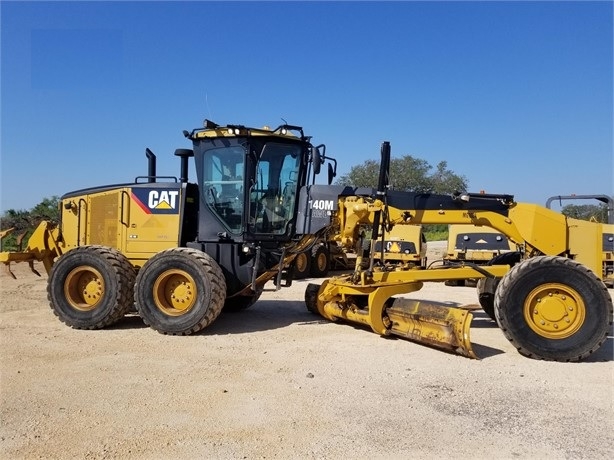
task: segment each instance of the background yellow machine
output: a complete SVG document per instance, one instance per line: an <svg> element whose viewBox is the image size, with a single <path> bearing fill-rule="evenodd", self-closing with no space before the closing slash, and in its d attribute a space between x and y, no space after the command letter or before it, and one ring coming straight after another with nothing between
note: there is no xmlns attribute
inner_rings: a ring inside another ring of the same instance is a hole
<svg viewBox="0 0 614 460"><path fill-rule="evenodd" d="M489 227L470 224L452 224L448 226L449 232L447 243L447 251L442 262L447 265L461 265L467 262L480 265L488 264L494 258L503 254L516 251L516 246L504 235L498 231ZM467 279L465 280L451 280L445 284L455 286L474 286L479 285L478 292L483 291L483 284L487 279ZM494 319L494 311L487 302L483 307L489 316Z"/></svg>
<svg viewBox="0 0 614 460"><path fill-rule="evenodd" d="M462 263L466 261L478 264L485 264L494 257L500 254L516 250L515 246L507 237L496 230L489 227L472 225L473 224L453 224L448 226L447 252L444 258L444 262L455 263Z"/></svg>
<svg viewBox="0 0 614 460"><path fill-rule="evenodd" d="M345 247L340 243L341 237L338 229L333 229L334 234L328 233L310 249L296 256L294 264L294 279L301 279L309 276L319 278L327 276L329 270L346 270L354 268L358 252L362 252L362 248L351 248ZM410 266L417 266L426 267L427 259L426 255L427 249L427 242L421 225L397 226L388 231L384 231L384 239L376 241L374 259L378 264L406 264ZM363 232L371 233L371 224L364 226Z"/></svg>

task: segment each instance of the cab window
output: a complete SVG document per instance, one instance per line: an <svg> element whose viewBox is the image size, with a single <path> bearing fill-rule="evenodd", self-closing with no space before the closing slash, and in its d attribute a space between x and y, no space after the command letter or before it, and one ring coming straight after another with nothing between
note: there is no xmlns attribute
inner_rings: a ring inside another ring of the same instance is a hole
<svg viewBox="0 0 614 460"><path fill-rule="evenodd" d="M301 147L297 145L280 144L269 141L264 147L257 164L255 181L250 190L250 230L255 233L263 233L284 234L288 229L288 224L294 217L301 153Z"/></svg>
<svg viewBox="0 0 614 460"><path fill-rule="evenodd" d="M207 150L203 157L203 169L202 173L203 181L201 193L202 199L207 205L220 219L230 232L238 234L242 232L244 193L244 187L245 152L242 146L233 146Z"/></svg>

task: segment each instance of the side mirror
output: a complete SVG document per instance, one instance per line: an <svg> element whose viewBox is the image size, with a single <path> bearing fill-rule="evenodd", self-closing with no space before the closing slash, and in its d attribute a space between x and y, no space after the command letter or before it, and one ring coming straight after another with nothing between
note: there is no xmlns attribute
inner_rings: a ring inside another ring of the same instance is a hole
<svg viewBox="0 0 614 460"><path fill-rule="evenodd" d="M336 174L331 163L328 163L328 185L331 185L334 177L336 176Z"/></svg>
<svg viewBox="0 0 614 460"><path fill-rule="evenodd" d="M319 174L321 169L322 159L318 148L316 147L312 147L311 150L311 154L313 166L314 174Z"/></svg>

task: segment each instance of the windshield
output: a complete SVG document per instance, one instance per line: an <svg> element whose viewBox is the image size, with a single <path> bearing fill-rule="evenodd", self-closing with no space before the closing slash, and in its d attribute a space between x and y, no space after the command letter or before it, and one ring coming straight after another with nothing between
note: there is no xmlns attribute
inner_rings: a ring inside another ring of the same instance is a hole
<svg viewBox="0 0 614 460"><path fill-rule="evenodd" d="M242 233L242 223L244 196L243 184L245 151L242 146L232 146L207 150L203 157L203 181L202 198L207 205L221 220L230 232L237 234Z"/></svg>
<svg viewBox="0 0 614 460"><path fill-rule="evenodd" d="M264 147L256 167L254 182L250 190L250 228L253 233L264 233L283 234L287 231L289 222L293 219L294 215L301 154L301 146L269 142Z"/></svg>

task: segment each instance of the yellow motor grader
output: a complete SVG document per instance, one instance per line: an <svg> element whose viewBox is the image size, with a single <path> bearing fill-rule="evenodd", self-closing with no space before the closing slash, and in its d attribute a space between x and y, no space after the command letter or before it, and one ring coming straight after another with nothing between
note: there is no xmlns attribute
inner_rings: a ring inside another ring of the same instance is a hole
<svg viewBox="0 0 614 460"><path fill-rule="evenodd" d="M483 302L491 305L497 322L505 335L521 354L533 358L558 361L577 361L587 357L603 344L612 325L613 307L609 293L601 279L601 224L573 219L538 205L515 202L512 195L461 194L441 195L388 191L388 168L390 160L390 143L382 144L382 160L377 192L371 195L331 197L331 208L342 231L342 242L353 247L362 236L358 230L363 222L374 222L370 251L363 254L368 263L358 258L353 274L327 279L320 285L310 283L305 294L307 309L332 321L347 321L369 326L373 331L384 336L395 335L476 358L469 337L472 314L465 309L453 308L407 299L403 295L421 289L424 282L442 282L477 278L491 281L482 285ZM457 265L423 269L379 265L374 260L376 242L381 234L379 228L416 224L469 224L493 228L513 242L519 250L500 254L484 266L467 261ZM306 218L309 233L318 229L313 220Z"/></svg>
<svg viewBox="0 0 614 460"><path fill-rule="evenodd" d="M242 310L256 302L267 282L273 280L277 288L291 283L291 265L296 255L307 250L321 237L317 234L296 237L296 225L299 190L314 180L325 158L325 145L313 146L301 127L285 124L275 129L228 125L223 127L206 119L203 127L183 134L193 143L193 149L177 149L174 154L180 158L180 177L156 175L156 156L147 148L148 174L128 183L95 187L67 193L60 198L61 221L57 228L44 221L36 228L23 252L0 252L0 261L10 270L11 262L27 262L42 261L48 276L48 298L53 312L67 325L80 329L98 329L112 324L134 309L150 327L164 334L183 335L195 333L213 322L223 310ZM197 175L196 183L188 182L188 160L194 157Z"/></svg>

